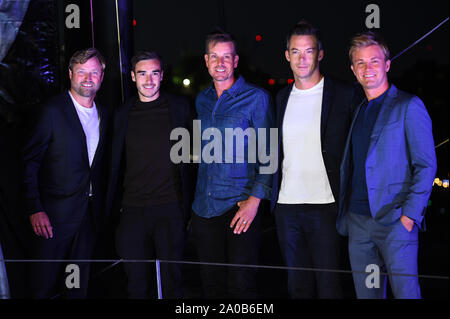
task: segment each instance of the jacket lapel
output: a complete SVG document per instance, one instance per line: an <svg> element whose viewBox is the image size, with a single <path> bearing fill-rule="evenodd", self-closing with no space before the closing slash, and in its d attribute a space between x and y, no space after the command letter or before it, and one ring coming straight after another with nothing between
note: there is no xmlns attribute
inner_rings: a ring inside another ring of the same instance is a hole
<svg viewBox="0 0 450 319"><path fill-rule="evenodd" d="M84 131L73 102L68 92L64 93L64 100L63 104L65 108L65 114L69 124L78 135L82 143L82 148L81 152L83 152L87 165L89 165L89 161L87 149L86 138Z"/></svg>
<svg viewBox="0 0 450 319"><path fill-rule="evenodd" d="M324 140L328 119L328 117L331 106L333 95L334 90L333 89L333 84L329 78L325 76L324 81L324 85L322 102L321 117L321 141L322 145L324 145L323 138Z"/></svg>
<svg viewBox="0 0 450 319"><path fill-rule="evenodd" d="M294 83L293 83L286 87L287 88L283 91L283 95L280 98L280 105L277 106L277 126L279 131L278 136L278 150L279 158L278 165L279 165L278 172L281 168L281 165L284 158L283 148L282 144L283 138L283 123L286 109L290 94L292 90ZM281 183L281 178L279 178L279 183Z"/></svg>
<svg viewBox="0 0 450 319"><path fill-rule="evenodd" d="M284 90L283 95L282 95L280 100L280 104L277 108L277 123L279 130L279 135L278 133L279 141L278 145L281 151L282 135L282 131L284 118L287 105L292 88L294 84L292 83Z"/></svg>
<svg viewBox="0 0 450 319"><path fill-rule="evenodd" d="M118 168L122 157L123 148L125 143L126 134L128 125L130 112L132 107L137 101L137 96L131 98L125 103L118 108L114 114L114 122L112 136L113 136L112 141L113 141L112 148L112 168Z"/></svg>
<svg viewBox="0 0 450 319"><path fill-rule="evenodd" d="M103 150L105 142L107 126L107 113L105 107L96 103L97 110L99 118L99 139L95 154L93 159L92 166L93 168L95 164L96 164L98 160L99 154L101 154Z"/></svg>
<svg viewBox="0 0 450 319"><path fill-rule="evenodd" d="M293 84L290 84L285 90L283 93L284 93L281 97L279 108L277 110L277 122L279 128L282 129L283 122L286 109L289 97L292 90ZM281 133L278 135L281 136Z"/></svg>

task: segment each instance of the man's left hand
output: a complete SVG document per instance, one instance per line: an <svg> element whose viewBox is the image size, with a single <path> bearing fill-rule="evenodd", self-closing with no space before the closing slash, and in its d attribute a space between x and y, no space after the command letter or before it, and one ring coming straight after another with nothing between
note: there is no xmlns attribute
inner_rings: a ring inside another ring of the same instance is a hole
<svg viewBox="0 0 450 319"><path fill-rule="evenodd" d="M410 232L412 231L414 224L414 220L410 218L405 215L402 215L400 219L401 222L407 231Z"/></svg>
<svg viewBox="0 0 450 319"><path fill-rule="evenodd" d="M230 228L235 227L234 232L236 234L241 234L241 231L246 232L249 228L257 213L259 204L260 203L260 199L253 196L249 196L247 200L236 203L239 207L239 208L230 224Z"/></svg>

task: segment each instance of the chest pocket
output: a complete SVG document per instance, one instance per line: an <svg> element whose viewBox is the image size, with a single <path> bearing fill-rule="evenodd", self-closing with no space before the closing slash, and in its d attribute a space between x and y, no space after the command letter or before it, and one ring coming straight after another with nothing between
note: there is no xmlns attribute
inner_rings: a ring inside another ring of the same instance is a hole
<svg viewBox="0 0 450 319"><path fill-rule="evenodd" d="M217 115L214 122L214 126L220 130L222 135L222 143L224 159L224 163L244 163L246 160L249 140L249 136L255 136L254 132L250 126L249 120L243 116L235 115Z"/></svg>
<svg viewBox="0 0 450 319"><path fill-rule="evenodd" d="M249 120L246 118L236 115L217 115L213 118L215 118L214 124L215 124L217 128L221 129L222 132L226 128L241 128L244 130L250 126Z"/></svg>

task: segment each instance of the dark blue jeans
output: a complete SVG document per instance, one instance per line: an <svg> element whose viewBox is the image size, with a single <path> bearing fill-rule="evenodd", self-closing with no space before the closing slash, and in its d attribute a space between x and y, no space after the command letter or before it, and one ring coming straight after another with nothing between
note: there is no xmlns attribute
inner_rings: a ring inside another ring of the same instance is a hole
<svg viewBox="0 0 450 319"><path fill-rule="evenodd" d="M337 205L333 204L277 204L274 211L278 237L282 255L287 266L291 267L340 270L339 253L341 238L337 232L336 227ZM291 298L297 299L308 298L306 299L319 298L339 299L343 297L340 282L340 274L336 272L304 270L288 270L288 291Z"/></svg>

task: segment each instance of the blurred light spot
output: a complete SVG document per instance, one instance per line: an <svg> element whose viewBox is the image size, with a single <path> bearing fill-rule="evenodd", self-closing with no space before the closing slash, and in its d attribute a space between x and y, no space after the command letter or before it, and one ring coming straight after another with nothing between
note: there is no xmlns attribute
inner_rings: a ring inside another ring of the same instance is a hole
<svg viewBox="0 0 450 319"><path fill-rule="evenodd" d="M189 79L184 79L183 81L183 85L186 87L188 87L191 83Z"/></svg>

